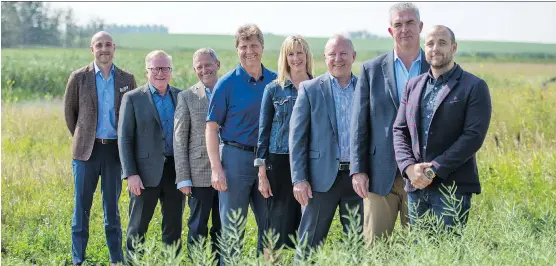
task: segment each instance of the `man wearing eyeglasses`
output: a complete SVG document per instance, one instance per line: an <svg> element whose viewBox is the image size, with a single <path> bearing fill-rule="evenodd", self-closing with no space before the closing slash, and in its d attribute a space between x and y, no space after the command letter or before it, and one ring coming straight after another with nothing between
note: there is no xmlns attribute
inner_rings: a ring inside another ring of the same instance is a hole
<svg viewBox="0 0 556 266"><path fill-rule="evenodd" d="M118 143L123 173L121 178L126 179L130 196L129 217L129 224L127 234L127 248L128 260L134 251L137 240L144 243L144 238L158 201L161 201L162 223L162 242L168 245L173 244L178 241L181 237L184 196L176 187L176 174L175 170L173 144L174 116L179 90L169 85L172 69L172 57L163 51L157 50L148 54L145 59L148 83L124 95L120 111L121 118L118 130L119 138Z"/></svg>

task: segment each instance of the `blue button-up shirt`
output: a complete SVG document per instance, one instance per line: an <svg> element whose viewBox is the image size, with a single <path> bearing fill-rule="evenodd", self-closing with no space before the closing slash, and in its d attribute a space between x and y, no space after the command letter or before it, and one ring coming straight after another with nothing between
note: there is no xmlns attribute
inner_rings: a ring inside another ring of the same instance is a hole
<svg viewBox="0 0 556 266"><path fill-rule="evenodd" d="M212 98L212 94L211 90L207 87L205 87L206 96L209 101L210 102Z"/></svg>
<svg viewBox="0 0 556 266"><path fill-rule="evenodd" d="M346 87L342 88L339 83L337 79L330 74L336 114L336 118L338 130L338 135L340 150L340 162L350 162L350 128L351 110L354 91L354 76L352 75L351 81Z"/></svg>
<svg viewBox="0 0 556 266"><path fill-rule="evenodd" d="M171 95L171 91L168 89L164 95L165 96L161 96L156 89L156 88L149 83L149 88L151 93L162 125L163 135L165 142L165 156L173 156L173 140L174 120L175 106Z"/></svg>
<svg viewBox="0 0 556 266"><path fill-rule="evenodd" d="M408 71L404 64L395 51L394 52L395 76L398 95L398 102L399 104L404 89L406 85L408 80L421 74L421 50L419 50L419 54L417 58L413 61L409 70Z"/></svg>
<svg viewBox="0 0 556 266"><path fill-rule="evenodd" d="M97 117L96 138L105 139L117 139L117 134L115 118L115 108L114 75L114 65L112 65L109 78L105 80L100 69L94 61L95 76L97 95L98 100Z"/></svg>
<svg viewBox="0 0 556 266"><path fill-rule="evenodd" d="M220 78L215 86L207 115L207 122L216 122L220 127L220 136L223 141L233 141L245 145L255 147L257 144L260 108L263 94L265 86L277 77L276 73L267 69L262 65L262 76L257 79L250 76L242 66L238 65L235 69L227 73Z"/></svg>

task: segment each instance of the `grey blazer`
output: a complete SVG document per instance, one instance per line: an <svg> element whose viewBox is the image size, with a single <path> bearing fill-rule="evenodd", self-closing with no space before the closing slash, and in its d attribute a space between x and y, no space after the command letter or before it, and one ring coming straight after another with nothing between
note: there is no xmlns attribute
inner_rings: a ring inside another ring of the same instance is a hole
<svg viewBox="0 0 556 266"><path fill-rule="evenodd" d="M391 191L397 172L397 166L394 153L393 137L392 128L399 108L398 93L395 82L394 63L394 51L385 54L363 63L360 73L358 83L355 90L351 121L350 137L350 174L361 173L367 173L370 179L369 191L381 195L387 195ZM430 66L425 59L424 52L421 50L421 73L427 72Z"/></svg>
<svg viewBox="0 0 556 266"><path fill-rule="evenodd" d="M293 183L306 179L310 184L313 191L320 192L326 192L332 187L338 172L340 152L339 147L338 133L334 102L329 72L309 81L302 81L299 86L299 94L293 110L290 122L289 147L290 151L290 161Z"/></svg>
<svg viewBox="0 0 556 266"><path fill-rule="evenodd" d="M145 187L155 187L159 185L162 176L165 160L165 144L163 136L162 125L148 85L146 84L125 94L122 100L120 111L120 117L118 129L118 141L119 153L122 166L122 180L132 175L139 175ZM177 102L177 96L180 90L169 85L169 92L171 95L175 106Z"/></svg>
<svg viewBox="0 0 556 266"><path fill-rule="evenodd" d="M180 92L178 96L178 101L175 113L174 128L174 150L176 173L176 183L188 180L191 180L194 187L211 187L211 169L206 146L205 134L206 120L208 109L209 101L206 96L205 87L202 82L198 82L187 90Z"/></svg>

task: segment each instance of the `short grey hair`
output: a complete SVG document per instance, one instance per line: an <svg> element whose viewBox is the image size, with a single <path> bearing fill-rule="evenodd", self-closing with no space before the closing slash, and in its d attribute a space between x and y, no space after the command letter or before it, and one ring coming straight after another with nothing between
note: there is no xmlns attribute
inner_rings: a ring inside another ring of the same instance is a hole
<svg viewBox="0 0 556 266"><path fill-rule="evenodd" d="M218 60L216 53L214 50L214 49L208 47L206 48L202 48L195 51L192 58L194 64L195 60L195 58L201 55L210 55L214 62L217 62Z"/></svg>
<svg viewBox="0 0 556 266"><path fill-rule="evenodd" d="M392 16L395 12L399 12L403 11L410 10L414 12L417 18L417 22L420 22L420 15L419 10L415 4L408 2L401 2L403 3L398 3L391 6L389 10L389 23L392 24Z"/></svg>
<svg viewBox="0 0 556 266"><path fill-rule="evenodd" d="M170 63L170 67L174 68L173 67L173 64L172 57L162 50L157 50L150 52L145 58L145 67L148 68L148 65L151 60L156 57L165 56L169 59Z"/></svg>
<svg viewBox="0 0 556 266"><path fill-rule="evenodd" d="M353 50L351 51L355 51L353 43L350 37L344 34L334 34L333 36L329 38L326 44L331 41L334 40L343 40L346 44L347 42L348 46Z"/></svg>

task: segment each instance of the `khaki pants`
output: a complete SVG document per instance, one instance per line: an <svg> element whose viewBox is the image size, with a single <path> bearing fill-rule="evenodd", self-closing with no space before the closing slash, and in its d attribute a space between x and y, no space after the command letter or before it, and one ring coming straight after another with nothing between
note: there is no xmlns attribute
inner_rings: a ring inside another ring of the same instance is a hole
<svg viewBox="0 0 556 266"><path fill-rule="evenodd" d="M365 241L368 245L371 245L375 237L387 237L391 235L399 212L400 214L400 221L402 226L407 226L409 221L408 214L407 194L404 190L404 182L402 176L397 176L395 179L392 191L385 196L383 196L370 192L367 193L367 198L363 200L364 208L364 226L363 230Z"/></svg>

